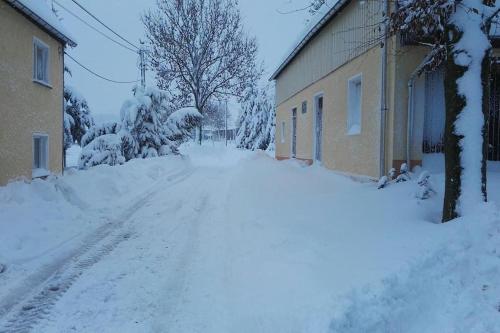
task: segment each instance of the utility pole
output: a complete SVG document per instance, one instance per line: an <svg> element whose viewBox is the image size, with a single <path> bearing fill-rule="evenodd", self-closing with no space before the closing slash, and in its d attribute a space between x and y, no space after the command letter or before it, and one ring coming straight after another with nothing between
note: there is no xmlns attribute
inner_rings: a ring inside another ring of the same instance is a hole
<svg viewBox="0 0 500 333"><path fill-rule="evenodd" d="M227 148L228 142L227 132L228 128L228 119L227 115L228 111L228 103L226 98L225 103L225 145Z"/></svg>
<svg viewBox="0 0 500 333"><path fill-rule="evenodd" d="M144 43L141 39L140 44L139 55L140 59L140 63L141 81L141 85L144 89L146 86L146 72L145 53Z"/></svg>

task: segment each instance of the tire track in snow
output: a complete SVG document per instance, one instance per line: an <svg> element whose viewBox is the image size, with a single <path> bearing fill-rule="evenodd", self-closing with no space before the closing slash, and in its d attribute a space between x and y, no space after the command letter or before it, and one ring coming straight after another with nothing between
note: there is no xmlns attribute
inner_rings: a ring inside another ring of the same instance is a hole
<svg viewBox="0 0 500 333"><path fill-rule="evenodd" d="M168 176L145 193L131 206L114 220L99 227L83 240L83 246L72 251L62 259L44 268L26 279L22 286L12 292L0 302L0 333L6 333L29 332L40 320L49 316L51 309L57 301L74 283L84 272L114 250L120 243L129 239L132 233L131 228L124 230L126 223L130 221L137 211L142 207L160 190L166 186L170 187L183 181L194 173L193 167L188 167L184 170Z"/></svg>

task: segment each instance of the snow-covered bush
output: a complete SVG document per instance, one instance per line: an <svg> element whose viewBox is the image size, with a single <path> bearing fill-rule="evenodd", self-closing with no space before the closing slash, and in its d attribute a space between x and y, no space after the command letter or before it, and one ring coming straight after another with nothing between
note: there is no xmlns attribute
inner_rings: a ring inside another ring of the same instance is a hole
<svg viewBox="0 0 500 333"><path fill-rule="evenodd" d="M388 174L388 177L390 181L394 179L395 179L396 175L396 170L395 168L391 168Z"/></svg>
<svg viewBox="0 0 500 333"><path fill-rule="evenodd" d="M388 177L389 176L382 176L379 180L377 186L378 189L382 189L386 187L390 181Z"/></svg>
<svg viewBox="0 0 500 333"><path fill-rule="evenodd" d="M253 86L246 91L242 104L243 111L239 122L240 124L236 139L237 147L250 150L260 149L265 150L269 148L273 149L274 145L275 119L275 112L273 100L267 92L267 89L263 89Z"/></svg>
<svg viewBox="0 0 500 333"><path fill-rule="evenodd" d="M65 113L65 132L71 133L71 136L67 135L65 136L65 140L73 140L72 143L79 143L81 146L81 140L87 131L89 129L94 125L94 121L91 115L90 109L87 102L83 96L76 91L76 89L70 86L65 86L64 89Z"/></svg>
<svg viewBox="0 0 500 333"><path fill-rule="evenodd" d="M81 142L82 146L86 146L87 145L95 139L100 136L108 134L116 134L121 130L121 126L119 123L113 122L108 122L110 123L106 123L99 125L94 126L87 131L87 132L82 138Z"/></svg>
<svg viewBox="0 0 500 333"><path fill-rule="evenodd" d="M427 171L423 171L420 175L417 183L418 185L416 196L418 199L423 200L429 199L432 195L436 193L436 192L432 183L430 179L430 173Z"/></svg>
<svg viewBox="0 0 500 333"><path fill-rule="evenodd" d="M122 142L120 136L116 134L104 134L96 138L83 148L82 151L79 162L79 168L84 169L98 165L106 164L111 166L125 163L125 158L122 153Z"/></svg>
<svg viewBox="0 0 500 333"><path fill-rule="evenodd" d="M130 134L125 130L123 128L121 124L114 122L93 126L82 138L82 145L84 148L80 157L79 168L86 168L100 164L105 164L114 165L123 163L119 157L122 156L127 161L135 157L137 152L137 144ZM119 147L115 146L116 140L120 140L119 153L115 151ZM110 158L103 158L108 154Z"/></svg>
<svg viewBox="0 0 500 333"><path fill-rule="evenodd" d="M203 116L199 113L197 109L193 107L186 107L188 108L183 108L171 114L166 121L167 133L168 138L175 147L176 149L182 143L189 138L192 130L198 126L203 121Z"/></svg>
<svg viewBox="0 0 500 333"><path fill-rule="evenodd" d="M410 180L411 178L408 165L405 163L403 163L400 168L400 173L398 177L396 178L396 182L405 182Z"/></svg>

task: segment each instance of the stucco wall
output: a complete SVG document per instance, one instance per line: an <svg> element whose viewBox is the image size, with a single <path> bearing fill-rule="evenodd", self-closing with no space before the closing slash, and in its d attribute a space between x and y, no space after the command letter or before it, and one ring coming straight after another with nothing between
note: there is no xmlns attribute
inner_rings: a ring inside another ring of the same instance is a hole
<svg viewBox="0 0 500 333"><path fill-rule="evenodd" d="M375 47L321 79L277 106L276 158L285 158L290 157L291 127L291 111L296 106L298 110L297 139L297 159L313 159L313 101L316 94L322 92L324 100L323 115L323 146L322 153L324 166L335 170L374 177L378 177L379 169L380 127L380 48ZM362 124L361 135L347 135L347 108L348 80L361 73L363 78L362 89ZM281 143L281 121L285 121L287 130L285 143ZM303 101L308 101L308 114L302 115L300 107Z"/></svg>
<svg viewBox="0 0 500 333"><path fill-rule="evenodd" d="M55 173L60 173L62 169L62 121L63 77L63 45L52 37L4 2L0 0L0 119L0 186L11 180L18 177L32 178L33 150L32 137L34 132L49 134L49 153L48 168ZM49 74L51 88L33 82L33 40L34 36L49 46L50 67Z"/></svg>

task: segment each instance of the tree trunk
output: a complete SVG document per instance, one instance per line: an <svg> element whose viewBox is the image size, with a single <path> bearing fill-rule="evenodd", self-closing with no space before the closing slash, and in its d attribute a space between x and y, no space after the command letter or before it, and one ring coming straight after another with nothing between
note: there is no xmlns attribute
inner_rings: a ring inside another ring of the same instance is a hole
<svg viewBox="0 0 500 333"><path fill-rule="evenodd" d="M487 54L483 60L482 65L482 71L481 75L483 92L483 104L482 110L485 120L482 133L483 141L483 151L482 155L481 178L482 182L481 187L485 202L488 198L487 193L487 171L488 143L488 122L491 105L491 73L492 69L491 56L491 49Z"/></svg>
<svg viewBox="0 0 500 333"><path fill-rule="evenodd" d="M458 217L457 206L459 198L461 194L461 177L463 168L461 164L461 153L460 140L464 137L455 133L455 123L458 117L466 105L466 98L458 93L458 89L457 80L462 77L468 68L455 63L455 59L453 53L453 46L461 37L461 33L453 26L445 33L449 36L454 36L448 45L448 55L445 65L445 90L446 112L444 146L445 158L445 192L442 222L448 222ZM482 63L481 81L483 93L482 106L482 111L486 119L489 112L489 103L490 52L487 52ZM486 121L482 129L483 147L481 173L481 190L486 201L486 186L487 176L486 172L487 162L487 142L486 138L487 126Z"/></svg>
<svg viewBox="0 0 500 333"><path fill-rule="evenodd" d="M448 57L445 63L445 77L444 81L445 89L446 113L444 143L445 163L445 191L443 212L442 221L447 222L458 217L457 210L457 203L460 196L461 180L461 173L462 169L461 165L460 156L461 149L459 145L460 137L455 134L455 122L465 106L465 97L458 94L458 89L457 80L465 74L466 68L456 64L452 52L452 45L448 45Z"/></svg>
<svg viewBox="0 0 500 333"><path fill-rule="evenodd" d="M202 125L200 122L199 129L198 138L198 142L201 147L202 143Z"/></svg>

